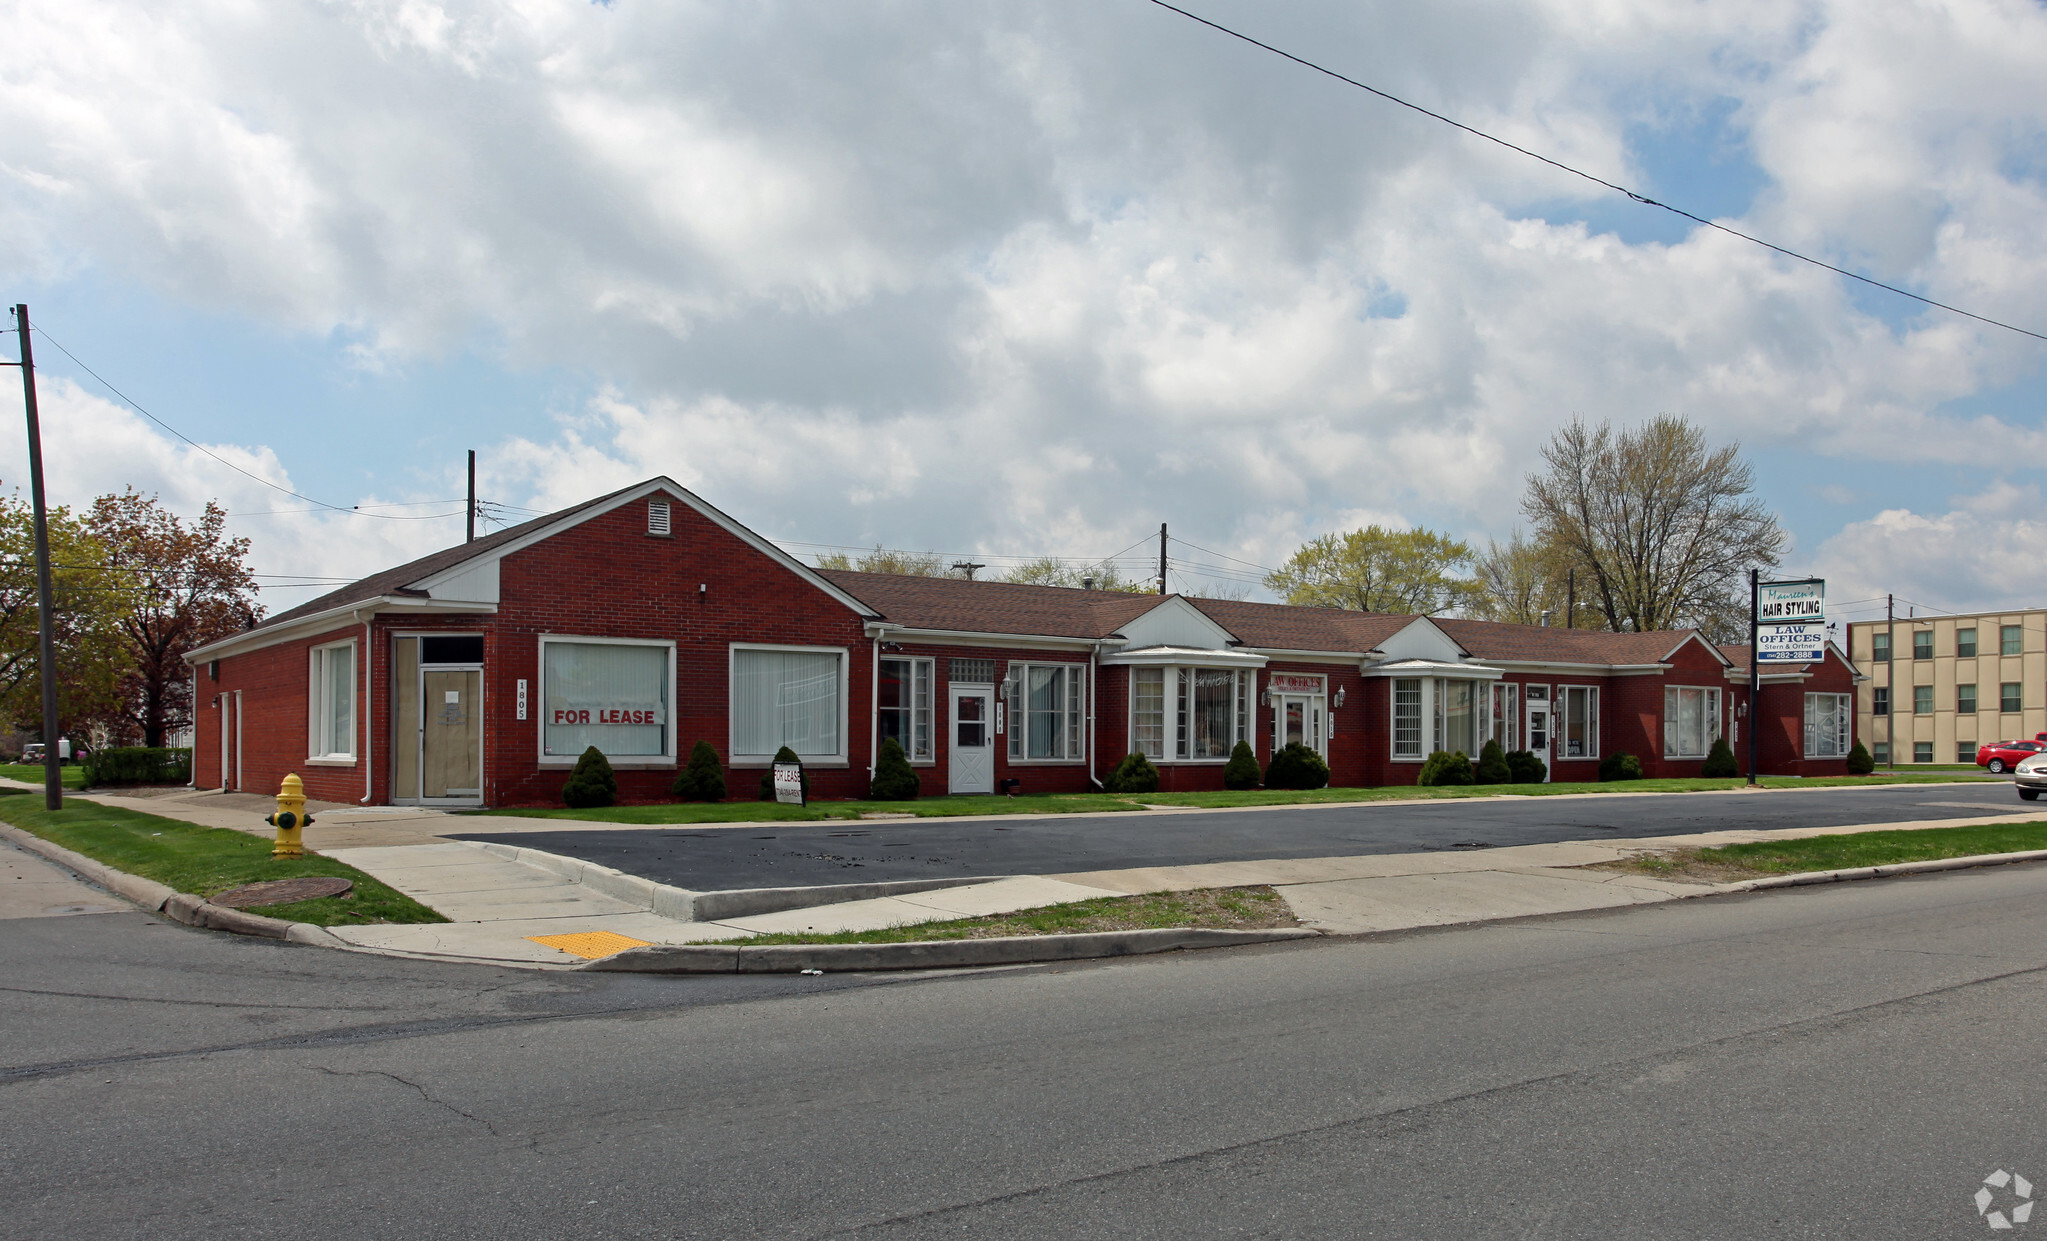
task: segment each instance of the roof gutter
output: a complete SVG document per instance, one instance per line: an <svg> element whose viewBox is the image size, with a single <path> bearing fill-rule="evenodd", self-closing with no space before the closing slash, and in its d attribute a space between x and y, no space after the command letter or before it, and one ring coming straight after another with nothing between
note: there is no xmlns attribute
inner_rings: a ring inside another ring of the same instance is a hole
<svg viewBox="0 0 2047 1241"><path fill-rule="evenodd" d="M284 623L245 631L190 650L184 656L186 663L194 665L246 649L253 650L293 640L306 634L358 622L363 614L373 615L385 610L398 611L471 613L496 613L498 604L470 601L440 600L410 596L383 595L328 609Z"/></svg>

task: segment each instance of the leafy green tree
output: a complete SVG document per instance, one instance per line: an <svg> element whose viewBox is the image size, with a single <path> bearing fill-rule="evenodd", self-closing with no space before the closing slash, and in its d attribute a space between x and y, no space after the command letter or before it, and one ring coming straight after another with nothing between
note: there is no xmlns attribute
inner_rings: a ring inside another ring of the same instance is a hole
<svg viewBox="0 0 2047 1241"><path fill-rule="evenodd" d="M1280 568L1267 576L1265 584L1292 604L1375 612L1436 614L1460 608L1472 594L1472 583L1460 573L1474 560L1470 545L1426 529L1395 530L1373 525L1346 533L1324 535L1300 547Z"/></svg>
<svg viewBox="0 0 2047 1241"><path fill-rule="evenodd" d="M872 552L863 554L855 559L842 552L823 553L817 557L817 567L824 569L910 576L939 577L953 576L941 555L935 552L916 553L877 546Z"/></svg>
<svg viewBox="0 0 2047 1241"><path fill-rule="evenodd" d="M129 607L119 620L132 662L120 685L120 701L109 730L125 738L139 737L144 747L156 747L192 723L192 680L184 658L186 651L254 626L262 615L255 579L246 562L250 541L225 535L226 510L209 500L199 520L188 525L162 506L157 497L126 490L97 498L84 523L104 549L106 565L122 574L132 590Z"/></svg>
<svg viewBox="0 0 2047 1241"><path fill-rule="evenodd" d="M1701 430L1682 418L1663 414L1632 431L1615 432L1608 422L1589 429L1581 419L1560 430L1543 450L1544 471L1530 476L1522 510L1532 525L1534 541L1580 566L1579 593L1612 632L1698 627L1715 641L1738 640L1746 631L1748 569L1778 566L1789 537L1755 492L1753 471L1740 457L1738 443L1712 449Z"/></svg>
<svg viewBox="0 0 2047 1241"><path fill-rule="evenodd" d="M1008 570L1001 580L1012 583L1046 585L1078 588L1092 582L1094 589L1127 593L1147 593L1153 589L1156 580L1135 580L1124 577L1113 563L1078 564L1050 556L1044 556Z"/></svg>
<svg viewBox="0 0 2047 1241"><path fill-rule="evenodd" d="M52 571L59 716L65 731L113 716L120 709L122 684L134 669L134 658L121 622L135 613L138 602L135 575L110 569L106 547L66 508L60 505L46 512ZM0 716L24 729L41 728L41 685L39 663L39 613L32 506L18 495L0 497Z"/></svg>

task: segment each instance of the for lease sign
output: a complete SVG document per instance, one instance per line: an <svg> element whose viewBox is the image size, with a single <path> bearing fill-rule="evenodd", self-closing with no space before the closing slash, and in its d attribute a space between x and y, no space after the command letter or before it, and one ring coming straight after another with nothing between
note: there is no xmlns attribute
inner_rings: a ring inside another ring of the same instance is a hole
<svg viewBox="0 0 2047 1241"><path fill-rule="evenodd" d="M1821 578L1797 581L1760 583L1756 617L1761 624L1789 622L1823 622L1825 583Z"/></svg>
<svg viewBox="0 0 2047 1241"><path fill-rule="evenodd" d="M557 725L656 725L664 723L663 713L657 708L606 706L585 707L559 706L551 710L550 723Z"/></svg>

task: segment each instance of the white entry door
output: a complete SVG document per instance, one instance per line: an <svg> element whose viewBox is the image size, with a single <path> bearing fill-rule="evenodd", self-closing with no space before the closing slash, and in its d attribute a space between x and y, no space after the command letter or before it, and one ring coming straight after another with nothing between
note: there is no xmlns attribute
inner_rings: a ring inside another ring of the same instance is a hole
<svg viewBox="0 0 2047 1241"><path fill-rule="evenodd" d="M1303 744L1327 758L1324 722L1324 697L1320 695L1279 695L1274 698L1274 752L1289 744Z"/></svg>
<svg viewBox="0 0 2047 1241"><path fill-rule="evenodd" d="M994 792L993 686L964 687L955 685L950 690L950 713L949 792L957 794Z"/></svg>
<svg viewBox="0 0 2047 1241"><path fill-rule="evenodd" d="M1525 686L1527 748L1548 766L1554 764L1551 750L1551 705L1548 700L1549 690L1547 686ZM1546 771L1544 779L1547 783L1550 777Z"/></svg>

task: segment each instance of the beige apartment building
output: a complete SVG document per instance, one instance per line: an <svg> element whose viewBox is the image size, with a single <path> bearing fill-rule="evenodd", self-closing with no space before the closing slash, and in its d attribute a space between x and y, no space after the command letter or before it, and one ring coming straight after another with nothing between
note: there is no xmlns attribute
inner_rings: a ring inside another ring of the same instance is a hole
<svg viewBox="0 0 2047 1241"><path fill-rule="evenodd" d="M1984 742L2028 738L2047 730L2047 609L1963 616L1899 617L1889 625L1883 621L1850 623L1851 660L1869 677L1858 688L1857 731L1878 763L1974 763L1978 746ZM1885 715L1887 698L1894 737L1887 733Z"/></svg>

